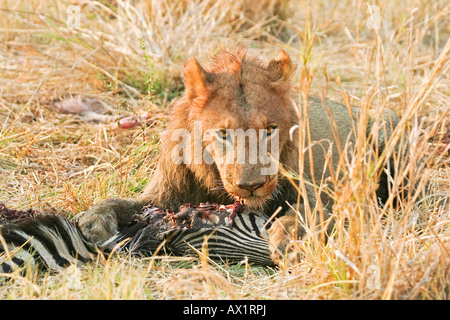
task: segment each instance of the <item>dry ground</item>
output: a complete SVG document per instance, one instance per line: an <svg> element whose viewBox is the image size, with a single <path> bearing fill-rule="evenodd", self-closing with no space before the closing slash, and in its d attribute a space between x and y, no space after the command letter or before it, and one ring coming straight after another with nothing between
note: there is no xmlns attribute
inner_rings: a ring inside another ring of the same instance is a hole
<svg viewBox="0 0 450 320"><path fill-rule="evenodd" d="M296 1L292 0L236 1L150 1L101 0L91 1L1 0L0 6L0 201L13 208L35 208L55 211L73 216L85 210L97 200L112 196L132 196L142 190L154 165L158 150L158 134L164 129L166 108L172 100L182 94L182 65L193 54L202 62L222 46L243 45L268 60L281 48L289 52L298 66L294 81L295 89L301 98L308 93L359 106L375 115L387 107L402 115L401 127L393 139L408 139L413 148L406 154L408 167L400 168L422 186L429 181L429 194L445 199L450 190L449 145L449 49L449 5L447 1L375 1L380 11L380 28L371 29L367 1ZM395 209L392 203L381 209L373 200L374 180L369 166L377 163L364 150L366 141L362 140L354 159L343 159L342 170L348 173L336 195L335 217L338 223L331 241L324 244L313 230L296 248L302 255L302 261L294 266L277 269L255 267L244 263L231 265L203 260L171 257L140 259L122 256L53 274L20 276L14 273L0 285L0 299L175 299L450 299L450 217L448 202L410 201ZM57 101L77 95L106 102L112 109L111 115L145 114L151 117L151 124L127 130L114 128L114 123L88 123L76 115L57 112Z"/></svg>

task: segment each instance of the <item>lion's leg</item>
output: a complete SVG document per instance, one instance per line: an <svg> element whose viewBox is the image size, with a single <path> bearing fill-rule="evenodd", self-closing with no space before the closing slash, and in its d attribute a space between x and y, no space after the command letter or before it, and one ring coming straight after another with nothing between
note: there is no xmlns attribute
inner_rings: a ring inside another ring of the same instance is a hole
<svg viewBox="0 0 450 320"><path fill-rule="evenodd" d="M305 211L304 205L300 205L298 211L291 209L284 215L276 219L268 230L269 247L271 252L271 258L280 267L288 266L300 261L301 248L299 246L300 242L298 240L305 236L306 232L305 227L310 229L314 234L325 232L325 241L327 236L332 230L333 226L333 222L330 218L330 214L328 209L324 208L324 222L317 216L309 223L304 221L310 220L312 219L305 219L304 213ZM304 219L299 219L301 214ZM307 226L303 226L305 222Z"/></svg>
<svg viewBox="0 0 450 320"><path fill-rule="evenodd" d="M123 228L133 214L138 214L146 203L147 202L131 199L125 199L109 198L95 204L79 217L78 222L81 231L86 238L97 245L101 244L113 236Z"/></svg>
<svg viewBox="0 0 450 320"><path fill-rule="evenodd" d="M289 265L299 261L298 250L297 251L294 245L294 240L299 238L304 234L303 230L298 222L298 215L295 211L291 209L284 215L276 219L268 230L269 248L271 252L271 257L275 264L282 266Z"/></svg>

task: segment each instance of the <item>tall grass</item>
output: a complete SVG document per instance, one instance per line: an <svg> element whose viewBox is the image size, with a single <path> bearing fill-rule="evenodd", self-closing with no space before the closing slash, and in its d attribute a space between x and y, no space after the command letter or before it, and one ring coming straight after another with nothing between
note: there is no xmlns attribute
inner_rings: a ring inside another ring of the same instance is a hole
<svg viewBox="0 0 450 320"><path fill-rule="evenodd" d="M164 131L166 106L183 91L181 75L184 61L192 55L203 61L221 46L243 45L266 59L272 58L281 47L288 51L298 67L293 83L300 110L307 108L307 95L328 98L362 108L351 157L344 142L336 174L326 183L338 186L332 193L335 203L332 217L335 223L331 238L326 242L313 220L324 210L320 206L308 209L304 227L309 231L301 241L292 240L292 249L302 257L298 263L277 269L249 266L245 261L235 266L208 260L167 257L146 259L118 256L55 274L21 276L13 273L0 287L1 298L58 299L170 299L174 298L263 299L448 299L450 287L450 247L448 194L450 189L449 152L449 5L444 1L377 1L381 14L380 29L367 28L367 5L365 1L207 1L122 1L47 2L43 1L3 1L0 5L0 119L0 201L17 208L34 207L74 215L86 209L97 200L111 196L132 196L142 190L154 166L158 150L159 132ZM85 123L74 116L55 113L55 100L78 94L106 101L120 113L148 113L156 120L152 126L128 130L114 130L112 125ZM380 155L370 152L372 142L365 136L368 115L377 119L373 137L383 134L386 109L395 110L402 118ZM392 180L391 196L384 207L375 198L376 178L383 170L381 165L387 157L392 157L397 174ZM393 198L403 191L404 176L421 192L428 183L428 190L396 203ZM68 23L70 3L80 7L80 27L72 28ZM330 192L323 183L315 189L315 193ZM301 145L311 144L307 135L300 135ZM300 113L300 127L306 127L308 120ZM310 156L304 147L300 159ZM299 189L307 189L301 179Z"/></svg>

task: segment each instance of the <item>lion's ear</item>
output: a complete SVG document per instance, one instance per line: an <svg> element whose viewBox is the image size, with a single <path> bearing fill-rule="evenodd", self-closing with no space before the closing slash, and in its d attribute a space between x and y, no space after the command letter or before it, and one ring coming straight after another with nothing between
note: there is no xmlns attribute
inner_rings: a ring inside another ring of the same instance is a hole
<svg viewBox="0 0 450 320"><path fill-rule="evenodd" d="M284 50L280 50L279 54L277 58L270 61L267 68L269 72L270 79L273 81L284 80L289 80L292 76L295 70L295 69L291 61L290 57Z"/></svg>
<svg viewBox="0 0 450 320"><path fill-rule="evenodd" d="M184 75L184 80L186 89L186 93L190 100L206 98L209 92L209 88L210 88L213 81L213 75L205 70L203 68L194 57L187 59L185 64L183 73Z"/></svg>

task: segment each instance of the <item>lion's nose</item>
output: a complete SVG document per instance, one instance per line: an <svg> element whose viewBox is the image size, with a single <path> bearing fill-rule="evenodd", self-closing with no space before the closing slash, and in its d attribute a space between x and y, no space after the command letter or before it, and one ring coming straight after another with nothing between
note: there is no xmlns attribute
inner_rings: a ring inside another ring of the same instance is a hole
<svg viewBox="0 0 450 320"><path fill-rule="evenodd" d="M238 182L236 185L240 188L248 190L248 191L252 192L261 187L265 184L265 182L247 183L241 182L243 183Z"/></svg>

